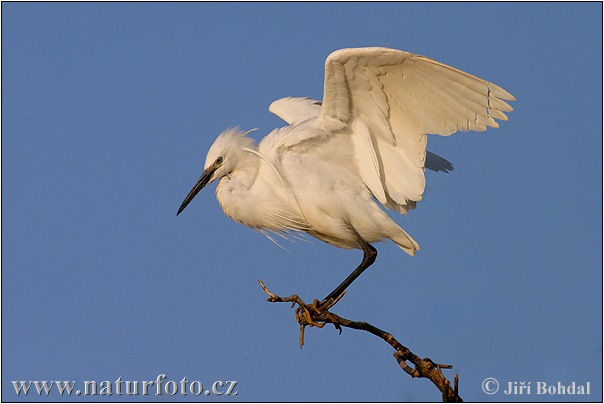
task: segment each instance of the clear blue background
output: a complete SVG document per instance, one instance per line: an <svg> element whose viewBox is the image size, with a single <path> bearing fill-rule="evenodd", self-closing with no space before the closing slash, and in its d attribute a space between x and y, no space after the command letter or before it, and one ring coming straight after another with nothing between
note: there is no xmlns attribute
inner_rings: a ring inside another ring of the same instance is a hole
<svg viewBox="0 0 604 404"><path fill-rule="evenodd" d="M323 64L329 53L342 47L385 46L423 54L499 84L518 97L509 121L499 129L430 139L428 148L450 159L457 167L451 175L429 173L425 199L412 214L395 218L423 247L413 259L391 243L380 243L378 262L353 285L334 311L347 318L368 321L393 333L419 356L454 365L460 379L460 395L466 400L602 400L602 3L389 4L47 3L2 3L2 400L18 401L11 380L153 380L163 372L169 380L200 380L208 389L214 380L238 380L236 397L155 396L132 398L142 400L208 400L361 401L440 400L440 394L429 381L410 378L400 370L388 345L369 334L347 329L340 336L332 327L308 329L304 349L298 347L298 328L289 305L268 303L256 280L260 279L281 296L296 293L308 301L323 297L360 262L361 251L340 250L315 240L282 243L289 254L260 235L233 222L222 213L209 186L177 219L175 211L201 172L205 154L215 137L227 127L260 128L253 136L260 138L283 123L266 110L271 101L288 95L322 98ZM511 381L591 383L591 396L527 396L485 395L480 385L487 376L497 378L503 387ZM82 400L129 400L116 395L72 398ZM68 400L55 393L39 400Z"/></svg>

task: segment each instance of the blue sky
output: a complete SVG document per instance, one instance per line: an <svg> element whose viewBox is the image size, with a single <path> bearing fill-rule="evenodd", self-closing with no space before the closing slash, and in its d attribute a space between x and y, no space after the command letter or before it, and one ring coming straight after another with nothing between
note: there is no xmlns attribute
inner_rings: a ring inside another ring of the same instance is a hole
<svg viewBox="0 0 604 404"><path fill-rule="evenodd" d="M429 149L453 161L456 170L449 174L429 173L425 200L408 216L393 216L423 247L416 257L411 258L391 243L380 243L377 263L358 279L334 311L344 317L367 321L391 332L419 356L454 365L460 377L460 395L470 401L525 401L602 400L602 3L379 3L224 4L220 3L2 3L2 400L32 400L407 401L439 400L439 392L426 380L411 379L401 371L384 342L362 332L308 329L304 349L298 347L298 328L289 305L268 303L256 280L282 295L296 293L308 301L323 297L359 263L362 252L337 249L319 241L284 243L288 253L262 236L231 221L221 211L210 186L177 218L175 212L201 171L207 149L222 130L237 124L260 138L283 123L267 111L271 101L286 96L322 97L323 63L330 52L344 47L385 46L423 54L494 82L516 95L515 110L500 129L429 139ZM207 390L217 380L237 380L237 396L60 397L15 396L11 380L73 380L81 389L83 381L154 380L162 373L171 381L201 381ZM536 395L536 382L591 384L590 396ZM532 382L532 395L485 394L480 386L487 377L496 378L504 389L508 382Z"/></svg>

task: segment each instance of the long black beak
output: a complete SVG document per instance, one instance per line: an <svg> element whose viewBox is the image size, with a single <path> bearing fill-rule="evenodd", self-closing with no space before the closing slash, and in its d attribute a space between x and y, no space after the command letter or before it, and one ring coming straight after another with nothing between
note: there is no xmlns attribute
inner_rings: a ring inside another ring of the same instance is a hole
<svg viewBox="0 0 604 404"><path fill-rule="evenodd" d="M216 169L216 167L212 166L204 170L202 174L199 178L194 186L184 200L180 206L177 212L177 217L186 207L194 198L209 182L212 175Z"/></svg>

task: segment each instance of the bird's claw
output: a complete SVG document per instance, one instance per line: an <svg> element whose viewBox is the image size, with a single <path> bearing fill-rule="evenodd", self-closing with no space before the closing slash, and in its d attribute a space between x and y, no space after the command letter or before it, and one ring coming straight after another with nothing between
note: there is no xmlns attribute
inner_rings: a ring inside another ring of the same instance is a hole
<svg viewBox="0 0 604 404"><path fill-rule="evenodd" d="M313 326L321 328L326 324L324 322L322 323L316 321L315 319L322 314L314 305L308 305L304 303L301 299L297 299L300 301L296 302L299 306L295 311L296 315L296 320L300 325L305 326Z"/></svg>
<svg viewBox="0 0 604 404"><path fill-rule="evenodd" d="M316 313L320 313L318 314L324 316L334 325L334 327L338 330L340 335L342 332L342 328L337 320L328 310L332 307L341 299L345 292L344 292L335 299L330 299L325 305L325 301L319 302L316 298L313 302L313 307Z"/></svg>
<svg viewBox="0 0 604 404"><path fill-rule="evenodd" d="M342 328L334 315L327 310L332 307L341 299L345 292L341 293L337 298L326 301L324 300L320 302L315 298L312 304L307 304L296 295L282 298L270 292L263 282L259 280L259 283L262 288L269 296L268 301L273 302L291 302L292 308L297 305L295 312L296 321L300 326L300 346L302 347L304 343L304 332L306 326L323 328L327 322L332 323L337 330L342 334Z"/></svg>
<svg viewBox="0 0 604 404"><path fill-rule="evenodd" d="M296 320L300 325L300 346L302 347L304 343L304 330L306 326L323 328L327 322L331 322L341 335L342 331L342 328L336 318L329 312L327 308L321 305L317 299L314 299L313 304L306 304L296 296L297 298L296 304L298 304L298 308L296 310ZM329 307L333 306L335 302L328 306Z"/></svg>

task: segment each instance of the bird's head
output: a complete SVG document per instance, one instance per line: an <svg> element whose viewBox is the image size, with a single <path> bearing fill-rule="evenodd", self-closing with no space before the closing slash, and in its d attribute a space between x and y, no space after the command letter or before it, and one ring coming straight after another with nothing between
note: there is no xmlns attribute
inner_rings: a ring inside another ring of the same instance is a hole
<svg viewBox="0 0 604 404"><path fill-rule="evenodd" d="M208 184L229 174L235 170L237 166L243 159L246 152L254 149L254 140L246 136L247 132L244 133L237 128L231 128L221 133L210 148L207 154L203 172L179 208L177 214L180 214L199 192Z"/></svg>

